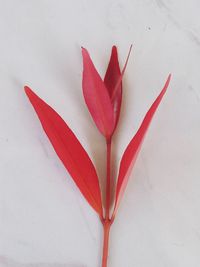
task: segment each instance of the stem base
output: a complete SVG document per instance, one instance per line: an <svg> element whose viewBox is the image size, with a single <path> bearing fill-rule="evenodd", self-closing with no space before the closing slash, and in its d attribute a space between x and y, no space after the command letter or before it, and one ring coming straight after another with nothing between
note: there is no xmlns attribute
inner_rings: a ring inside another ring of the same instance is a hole
<svg viewBox="0 0 200 267"><path fill-rule="evenodd" d="M109 237L111 224L109 220L108 221L106 220L103 225L104 230L104 234L103 249L102 263L102 267L107 267L108 252L109 242Z"/></svg>

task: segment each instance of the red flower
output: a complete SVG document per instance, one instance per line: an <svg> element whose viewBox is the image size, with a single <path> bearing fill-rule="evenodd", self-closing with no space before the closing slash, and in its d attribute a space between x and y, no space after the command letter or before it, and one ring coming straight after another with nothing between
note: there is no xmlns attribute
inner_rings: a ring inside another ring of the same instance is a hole
<svg viewBox="0 0 200 267"><path fill-rule="evenodd" d="M107 146L107 173L106 196L106 203L104 208L102 200L98 177L94 166L88 155L76 137L61 117L47 104L32 91L29 87L25 86L25 91L37 114L45 131L57 154L85 198L88 202L99 215L104 228L104 239L103 250L102 267L107 267L108 243L110 226L113 222L119 205L127 185L130 174L136 159L145 135L155 112L162 98L166 91L170 81L171 75L169 75L165 84L162 90L154 102L145 116L137 132L128 145L123 155L121 160L117 182L115 197L114 210L110 215L111 198L110 200L112 186L110 176L110 165L112 137L117 125L119 119L122 97L122 80L131 50L132 46L130 48L126 62L122 72L119 66L117 48L113 46L110 59L104 80L102 80L95 67L86 49L82 47L83 63L83 82L82 82L84 98L90 113L99 131L104 135Z"/></svg>
<svg viewBox="0 0 200 267"><path fill-rule="evenodd" d="M83 62L83 82L82 82L84 98L93 119L101 133L107 138L111 137L117 125L119 117L121 105L122 95L122 79L128 60L132 47L131 45L129 52L123 71L121 73L118 60L117 47L113 46L112 50L109 64L103 81L94 66L88 53L86 49L82 48Z"/></svg>

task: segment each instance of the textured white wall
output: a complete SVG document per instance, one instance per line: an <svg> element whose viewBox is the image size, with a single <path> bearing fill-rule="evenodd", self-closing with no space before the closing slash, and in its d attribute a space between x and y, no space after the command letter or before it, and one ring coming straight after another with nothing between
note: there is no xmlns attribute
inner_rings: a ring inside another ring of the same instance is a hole
<svg viewBox="0 0 200 267"><path fill-rule="evenodd" d="M0 197L0 267L100 267L102 229L97 217L79 193L74 184L55 154L40 125L23 91L23 84L31 86L35 91L61 114L76 134L97 166L99 175L103 180L105 163L103 139L95 128L83 101L81 85L82 62L80 46L85 46L89 51L100 73L104 75L112 44L118 45L121 67L124 62L129 46L133 42L133 50L124 79L124 88L123 108L117 133L114 141L115 145L114 154L117 167L124 149L135 132L148 108L161 89L169 72L173 75L170 87L159 108L147 135L133 172L124 198L111 232L109 267L200 267L200 261L200 130L200 2L196 0L186 1L158 0L154 1L146 0L104 0L100 1L88 0L71 1L67 0L6 1L0 0Z"/></svg>

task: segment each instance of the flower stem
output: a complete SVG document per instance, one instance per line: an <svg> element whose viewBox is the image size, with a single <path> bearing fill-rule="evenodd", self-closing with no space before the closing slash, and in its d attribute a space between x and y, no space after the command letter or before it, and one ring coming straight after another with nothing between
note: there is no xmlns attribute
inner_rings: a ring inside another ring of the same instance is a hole
<svg viewBox="0 0 200 267"><path fill-rule="evenodd" d="M111 202L111 176L110 172L111 156L111 138L110 138L106 140L107 150L107 171L106 188L106 202L105 219L108 220L109 220L110 200Z"/></svg>
<svg viewBox="0 0 200 267"><path fill-rule="evenodd" d="M111 166L110 168L111 162L111 138L109 138L106 140L107 150L107 165L106 184L106 201L105 214L105 218L103 221L103 227L104 235L103 246L102 265L102 267L107 267L108 252L109 242L109 237L111 222L109 217L111 198Z"/></svg>
<svg viewBox="0 0 200 267"><path fill-rule="evenodd" d="M109 244L109 240L110 226L111 226L110 221L105 221L104 226L103 224L104 230L104 234L103 249L102 263L102 267L107 267L108 251Z"/></svg>

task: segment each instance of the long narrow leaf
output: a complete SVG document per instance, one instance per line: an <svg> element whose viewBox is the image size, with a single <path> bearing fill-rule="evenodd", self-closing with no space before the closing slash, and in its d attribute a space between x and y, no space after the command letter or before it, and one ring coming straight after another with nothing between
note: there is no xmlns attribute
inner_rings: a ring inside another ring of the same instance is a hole
<svg viewBox="0 0 200 267"><path fill-rule="evenodd" d="M109 95L104 83L96 70L90 57L86 49L82 48L83 62L83 79L82 83L84 98L89 110L92 117L97 127L100 131L105 137L110 137L113 131L114 127L114 114L113 109Z"/></svg>
<svg viewBox="0 0 200 267"><path fill-rule="evenodd" d="M112 95L116 85L121 76L121 73L118 60L118 55L116 46L113 46L112 49L110 60L108 66L104 79L104 83L109 93L110 98L112 98ZM122 97L122 80L119 85L119 89L118 89L116 94L112 101L111 101L113 106L114 114L115 128L117 125L117 123L119 119L121 105Z"/></svg>
<svg viewBox="0 0 200 267"><path fill-rule="evenodd" d="M113 214L113 218L114 218L121 199L123 195L129 179L130 173L137 157L139 151L141 147L141 145L151 121L156 110L161 101L161 100L165 93L168 87L170 81L171 75L169 75L164 87L161 92L152 105L144 118L144 119L140 127L135 135L127 147L123 155L121 160L118 178L116 192L116 197L114 210Z"/></svg>
<svg viewBox="0 0 200 267"><path fill-rule="evenodd" d="M126 59L126 61L122 70L121 75L120 75L118 80L116 84L114 89L113 90L111 98L112 102L114 100L118 92L119 89L120 91L120 85L122 81L122 79L124 75L128 62L132 48L132 45L131 45L129 50L128 55Z"/></svg>
<svg viewBox="0 0 200 267"><path fill-rule="evenodd" d="M62 162L66 168L81 192L89 203L101 217L102 213L102 205L100 189L97 175L94 167L88 155L76 137L61 117L47 104L33 92L30 88L26 86L25 91L37 114L39 118L43 128L53 146L55 151Z"/></svg>

